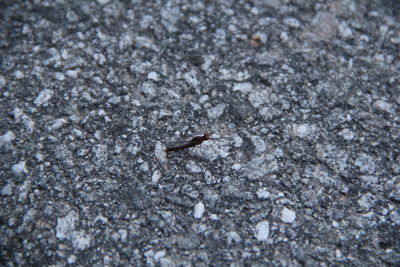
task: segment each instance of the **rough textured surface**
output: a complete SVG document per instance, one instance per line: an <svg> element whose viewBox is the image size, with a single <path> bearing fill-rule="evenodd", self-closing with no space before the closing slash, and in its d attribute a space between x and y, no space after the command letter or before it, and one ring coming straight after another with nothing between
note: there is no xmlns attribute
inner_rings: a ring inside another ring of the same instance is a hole
<svg viewBox="0 0 400 267"><path fill-rule="evenodd" d="M316 1L304 0L222 1L78 1L38 1L1 1L0 6L0 113L0 195L0 259L7 266L81 265L88 266L119 265L201 266L231 264L267 264L281 266L335 266L396 265L400 263L400 127L400 74L400 2L395 0L352 0ZM180 135L200 134L206 131L214 137L195 149L164 155L162 146Z"/></svg>

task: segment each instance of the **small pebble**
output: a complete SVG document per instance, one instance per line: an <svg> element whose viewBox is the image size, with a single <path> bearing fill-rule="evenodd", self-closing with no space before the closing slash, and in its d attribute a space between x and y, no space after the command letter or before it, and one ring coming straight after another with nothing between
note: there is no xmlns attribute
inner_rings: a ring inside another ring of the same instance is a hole
<svg viewBox="0 0 400 267"><path fill-rule="evenodd" d="M205 211L205 207L203 203L201 202L200 202L196 204L194 208L194 217L197 219L203 218L202 217Z"/></svg>
<svg viewBox="0 0 400 267"><path fill-rule="evenodd" d="M255 231L255 236L258 241L265 241L268 239L269 233L269 222L267 221L262 221L258 223L257 223Z"/></svg>
<svg viewBox="0 0 400 267"><path fill-rule="evenodd" d="M291 210L286 208L285 206L284 209L283 208L282 213L281 220L286 223L293 223L295 221L296 217L296 216L295 212Z"/></svg>

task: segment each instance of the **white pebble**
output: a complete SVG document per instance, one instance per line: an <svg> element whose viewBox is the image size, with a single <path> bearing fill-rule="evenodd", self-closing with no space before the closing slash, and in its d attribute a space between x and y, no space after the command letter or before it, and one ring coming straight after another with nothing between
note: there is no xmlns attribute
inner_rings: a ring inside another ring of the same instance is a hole
<svg viewBox="0 0 400 267"><path fill-rule="evenodd" d="M6 144L9 143L15 139L15 136L13 132L9 131L7 131L4 135L0 136L0 147L1 147Z"/></svg>
<svg viewBox="0 0 400 267"><path fill-rule="evenodd" d="M164 257L166 253L166 251L164 250L160 250L162 251L157 251L154 255L153 257L156 262L160 261L160 259Z"/></svg>
<svg viewBox="0 0 400 267"><path fill-rule="evenodd" d="M225 104L218 104L218 105L214 107L209 109L208 112L208 118L214 120L219 118L223 113L226 106Z"/></svg>
<svg viewBox="0 0 400 267"><path fill-rule="evenodd" d="M34 101L34 103L36 106L40 106L50 100L53 96L54 95L54 91L53 90L45 89L41 91Z"/></svg>
<svg viewBox="0 0 400 267"><path fill-rule="evenodd" d="M157 184L159 180L159 179L161 176L161 174L159 170L155 170L157 171L154 171L151 179L153 181L151 181L153 185Z"/></svg>
<svg viewBox="0 0 400 267"><path fill-rule="evenodd" d="M343 38L348 38L352 36L352 32L351 28L346 24L348 23L343 22L338 25L339 35Z"/></svg>
<svg viewBox="0 0 400 267"><path fill-rule="evenodd" d="M134 35L129 31L122 35L122 36L119 42L119 48L121 49L125 49L123 48L128 47L133 44L134 39Z"/></svg>
<svg viewBox="0 0 400 267"><path fill-rule="evenodd" d="M14 72L14 74L17 79L21 79L25 77L24 73L18 70Z"/></svg>
<svg viewBox="0 0 400 267"><path fill-rule="evenodd" d="M118 232L120 236L120 240L123 242L125 242L128 234L126 230L124 229L120 229Z"/></svg>
<svg viewBox="0 0 400 267"><path fill-rule="evenodd" d="M24 114L23 116L22 114L22 122L26 129L28 133L32 133L35 127L35 122L28 116Z"/></svg>
<svg viewBox="0 0 400 267"><path fill-rule="evenodd" d="M63 49L61 52L61 57L65 60L67 60L70 56L67 49Z"/></svg>
<svg viewBox="0 0 400 267"><path fill-rule="evenodd" d="M56 72L55 74L55 78L60 81L61 81L65 79L65 75L64 74L60 72Z"/></svg>
<svg viewBox="0 0 400 267"><path fill-rule="evenodd" d="M209 96L207 95L203 95L199 98L199 102L202 104L207 101L209 100Z"/></svg>
<svg viewBox="0 0 400 267"><path fill-rule="evenodd" d="M144 83L142 86L141 91L148 97L155 97L157 94L157 90L153 84L149 83Z"/></svg>
<svg viewBox="0 0 400 267"><path fill-rule="evenodd" d="M52 131L57 129L61 127L66 123L67 123L67 120L63 118L58 119L54 120L53 120L51 124L48 128L49 131Z"/></svg>
<svg viewBox="0 0 400 267"><path fill-rule="evenodd" d="M397 45L400 44L400 37L393 37L391 38L390 39L390 40L392 43Z"/></svg>
<svg viewBox="0 0 400 267"><path fill-rule="evenodd" d="M155 81L159 81L159 77L157 73L155 72L150 72L147 77L149 79Z"/></svg>
<svg viewBox="0 0 400 267"><path fill-rule="evenodd" d="M72 234L71 238L72 244L74 248L79 250L83 250L89 247L91 242L91 236L83 231L74 231Z"/></svg>
<svg viewBox="0 0 400 267"><path fill-rule="evenodd" d="M60 218L57 219L56 233L56 237L62 240L66 238L71 235L75 228L75 222L78 221L78 217L75 211L70 211L68 215L64 217Z"/></svg>
<svg viewBox="0 0 400 267"><path fill-rule="evenodd" d="M286 42L288 41L289 37L287 32L281 32L280 37L281 41L285 43Z"/></svg>
<svg viewBox="0 0 400 267"><path fill-rule="evenodd" d="M242 169L242 165L238 163L236 163L232 165L231 168L236 171L240 171Z"/></svg>
<svg viewBox="0 0 400 267"><path fill-rule="evenodd" d="M196 219L200 219L203 215L205 210L205 207L203 203L201 202L200 202L196 204L194 208L194 216Z"/></svg>
<svg viewBox="0 0 400 267"><path fill-rule="evenodd" d="M255 236L258 241L265 241L268 239L269 233L269 222L267 221L262 221L258 223L257 223L255 231Z"/></svg>
<svg viewBox="0 0 400 267"><path fill-rule="evenodd" d="M186 165L186 169L192 173L200 173L201 171L201 167L196 164L195 162L190 160Z"/></svg>
<svg viewBox="0 0 400 267"><path fill-rule="evenodd" d="M160 162L165 162L167 161L166 157L166 153L165 148L161 143L162 142L157 141L156 145L154 150L155 156ZM132 152L130 153L135 154L138 152L139 148L135 148L133 151L131 147Z"/></svg>
<svg viewBox="0 0 400 267"><path fill-rule="evenodd" d="M261 153L265 151L266 150L266 146L264 141L263 140L263 139L258 136L252 136L251 139L251 141L255 148L255 153Z"/></svg>
<svg viewBox="0 0 400 267"><path fill-rule="evenodd" d="M78 74L78 71L76 70L67 70L66 73L67 76L71 78L77 78Z"/></svg>
<svg viewBox="0 0 400 267"><path fill-rule="evenodd" d="M350 141L354 139L355 137L355 133L350 130L346 128L347 129L344 129L340 132L337 134L339 135L344 139L347 141Z"/></svg>
<svg viewBox="0 0 400 267"><path fill-rule="evenodd" d="M193 71L192 71L185 73L183 76L183 77L188 84L195 88L199 85L200 82L198 80L196 76L196 73Z"/></svg>
<svg viewBox="0 0 400 267"><path fill-rule="evenodd" d="M25 161L20 161L22 162L17 163L12 166L12 172L17 175L21 175L23 173L28 173L28 171L25 164Z"/></svg>
<svg viewBox="0 0 400 267"><path fill-rule="evenodd" d="M372 208L376 201L374 196L370 193L367 193L362 196L362 197L357 200L357 202L359 205L361 207L368 210Z"/></svg>
<svg viewBox="0 0 400 267"><path fill-rule="evenodd" d="M6 83L6 81L4 77L5 76L0 75L0 88L1 88L5 87Z"/></svg>
<svg viewBox="0 0 400 267"><path fill-rule="evenodd" d="M396 209L392 211L389 215L391 221L395 224L400 225L400 215L399 213Z"/></svg>
<svg viewBox="0 0 400 267"><path fill-rule="evenodd" d="M67 263L70 264L74 264L76 262L77 258L77 256L75 255L70 255L67 260Z"/></svg>
<svg viewBox="0 0 400 267"><path fill-rule="evenodd" d="M11 196L12 194L12 188L11 183L8 183L8 184L4 186L1 190L0 194L4 196Z"/></svg>
<svg viewBox="0 0 400 267"><path fill-rule="evenodd" d="M210 219L215 221L220 219L219 218L216 214L211 214L210 217Z"/></svg>
<svg viewBox="0 0 400 267"><path fill-rule="evenodd" d="M395 110L392 104L388 102L382 100L378 100L372 105L376 108L381 111L394 114L395 112Z"/></svg>
<svg viewBox="0 0 400 267"><path fill-rule="evenodd" d="M269 198L270 194L267 190L266 188L260 188L256 193L258 198L262 199L266 199Z"/></svg>
<svg viewBox="0 0 400 267"><path fill-rule="evenodd" d="M149 166L147 162L144 162L140 165L139 170L140 170L144 172L148 172L149 170Z"/></svg>
<svg viewBox="0 0 400 267"><path fill-rule="evenodd" d="M375 162L373 158L367 154L365 153L361 153L355 160L355 165L359 168L361 173L366 174L372 174L375 172L376 168Z"/></svg>
<svg viewBox="0 0 400 267"><path fill-rule="evenodd" d="M301 138L312 137L316 134L317 134L318 129L315 125L305 124L298 124L293 126L293 131L294 135L299 137Z"/></svg>
<svg viewBox="0 0 400 267"><path fill-rule="evenodd" d="M243 143L243 139L238 135L235 135L233 138L233 143L235 147L241 147Z"/></svg>
<svg viewBox="0 0 400 267"><path fill-rule="evenodd" d="M247 82L242 82L244 83L238 83L234 85L233 90L234 91L239 91L246 94L251 92L253 89L253 85L251 83Z"/></svg>
<svg viewBox="0 0 400 267"><path fill-rule="evenodd" d="M294 128L294 134L299 137L306 137L308 135L309 131L309 126L306 124L302 124L300 125L296 125Z"/></svg>
<svg viewBox="0 0 400 267"><path fill-rule="evenodd" d="M293 223L295 221L296 217L296 216L295 212L291 210L286 208L285 206L284 209L283 208L282 213L281 220L286 223Z"/></svg>
<svg viewBox="0 0 400 267"><path fill-rule="evenodd" d="M293 28L299 28L301 25L299 21L297 19L293 18L285 18L284 21L285 24Z"/></svg>
<svg viewBox="0 0 400 267"><path fill-rule="evenodd" d="M13 112L15 122L17 122L18 123L21 117L24 113L23 113L22 109L19 109L21 108L16 107Z"/></svg>

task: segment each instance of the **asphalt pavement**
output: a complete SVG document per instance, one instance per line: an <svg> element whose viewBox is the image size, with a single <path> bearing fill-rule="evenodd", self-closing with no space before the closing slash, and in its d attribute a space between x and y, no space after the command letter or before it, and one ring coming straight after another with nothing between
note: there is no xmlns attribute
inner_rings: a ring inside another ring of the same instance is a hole
<svg viewBox="0 0 400 267"><path fill-rule="evenodd" d="M344 0L322 1L297 0L211 1L114 1L110 0L84 1L53 0L15 1L0 2L0 265L5 266L400 266L400 3L396 0Z"/></svg>

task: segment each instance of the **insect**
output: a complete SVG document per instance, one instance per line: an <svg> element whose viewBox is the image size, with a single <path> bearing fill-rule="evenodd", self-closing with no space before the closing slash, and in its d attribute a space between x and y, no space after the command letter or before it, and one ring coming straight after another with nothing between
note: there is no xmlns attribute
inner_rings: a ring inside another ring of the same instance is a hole
<svg viewBox="0 0 400 267"><path fill-rule="evenodd" d="M209 135L210 134L206 132L201 136L196 136L191 139L185 143L183 143L179 145L174 146L170 146L166 147L165 151L168 153L169 152L179 151L182 150L197 146L198 145L202 144L203 142L210 139Z"/></svg>

